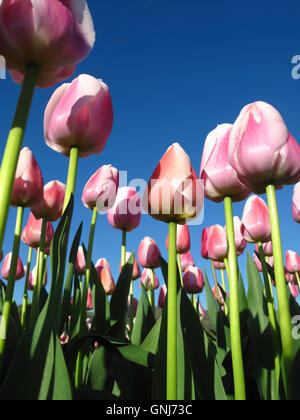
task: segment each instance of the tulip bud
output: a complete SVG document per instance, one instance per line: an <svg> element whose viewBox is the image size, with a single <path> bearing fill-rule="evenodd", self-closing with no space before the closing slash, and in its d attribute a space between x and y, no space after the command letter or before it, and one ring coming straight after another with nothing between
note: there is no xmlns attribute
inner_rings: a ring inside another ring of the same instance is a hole
<svg viewBox="0 0 300 420"><path fill-rule="evenodd" d="M151 269L145 268L142 274L141 280L140 284L142 284L145 286L146 290L151 290L152 286L151 277ZM159 280L154 271L154 288L155 290L159 288Z"/></svg>
<svg viewBox="0 0 300 420"><path fill-rule="evenodd" d="M199 268L193 266L189 266L184 273L183 280L183 287L186 293L195 294L201 293L203 290L204 284L204 280L202 272Z"/></svg>
<svg viewBox="0 0 300 420"><path fill-rule="evenodd" d="M237 256L238 256L242 255L247 245L247 241L244 238L242 232L242 223L239 218L239 217L236 216L233 218L234 222L234 227L235 241ZM226 227L225 225L225 229L226 231Z"/></svg>
<svg viewBox="0 0 300 420"><path fill-rule="evenodd" d="M137 310L139 301L134 297L132 297L133 305L133 317L137 316L136 315ZM130 317L131 313L131 297L129 297L128 300L128 309L127 316Z"/></svg>
<svg viewBox="0 0 300 420"><path fill-rule="evenodd" d="M206 227L208 228L203 229L202 233L201 246L201 254L202 258L207 259L209 259L208 251L207 246L207 242L209 234L210 227Z"/></svg>
<svg viewBox="0 0 300 420"><path fill-rule="evenodd" d="M136 258L135 257L133 266L132 279L133 281L136 280L141 277L141 273L140 269L139 264ZM131 252L126 252L126 263L127 263L132 254ZM121 274L122 268L122 263L120 263L119 270Z"/></svg>
<svg viewBox="0 0 300 420"><path fill-rule="evenodd" d="M92 311L93 309L93 303L91 290L89 288L88 292L87 303L87 308L86 306L87 311Z"/></svg>
<svg viewBox="0 0 300 420"><path fill-rule="evenodd" d="M182 272L184 272L187 268L189 266L195 266L195 262L193 258L191 253L189 252L188 252L184 254L180 254L180 259Z"/></svg>
<svg viewBox="0 0 300 420"><path fill-rule="evenodd" d="M231 131L229 142L228 156L231 164L236 171L239 179L253 191L258 194L264 193L267 186L271 184L278 186L289 184L293 184L299 180L300 168L300 148L296 141L289 132L279 112L272 106L264 102L255 102L243 108Z"/></svg>
<svg viewBox="0 0 300 420"><path fill-rule="evenodd" d="M138 258L140 263L142 267L147 268L156 268L160 267L160 260L161 254L159 249L156 243L153 239L149 237L145 237L141 242L138 251Z"/></svg>
<svg viewBox="0 0 300 420"><path fill-rule="evenodd" d="M253 195L247 201L244 210L242 220L242 233L246 241L251 243L260 242L269 242L271 238L271 231L269 213L268 207L264 201L260 197Z"/></svg>
<svg viewBox="0 0 300 420"><path fill-rule="evenodd" d="M81 61L90 53L95 41L95 33L91 15L85 0L31 0L14 1L2 0L0 4L0 54L5 57L7 68L14 70L12 74L20 80L24 74L28 63L34 63L40 67L40 73L36 84L41 87L51 86L56 79L63 80L72 74L77 63Z"/></svg>
<svg viewBox="0 0 300 420"><path fill-rule="evenodd" d="M289 250L286 253L286 266L287 270L291 273L295 273L300 272L300 259L299 255L296 252Z"/></svg>
<svg viewBox="0 0 300 420"><path fill-rule="evenodd" d="M271 241L267 242L262 244L262 245L264 253L265 256L269 256L269 257L273 256L273 252L272 243ZM255 250L258 254L259 253L259 249L257 244L255 244Z"/></svg>
<svg viewBox="0 0 300 420"><path fill-rule="evenodd" d="M84 275L86 271L86 263L84 251L82 246L79 246L78 249L77 256L75 264L75 268L78 274L80 275Z"/></svg>
<svg viewBox="0 0 300 420"><path fill-rule="evenodd" d="M226 266L224 262L218 261L213 261L214 268L218 270L226 269Z"/></svg>
<svg viewBox="0 0 300 420"><path fill-rule="evenodd" d="M95 266L96 269L99 275L100 271L101 273L102 268L106 268L111 271L111 267L107 259L105 258L99 258Z"/></svg>
<svg viewBox="0 0 300 420"><path fill-rule="evenodd" d="M228 245L226 231L222 226L218 225L214 225L210 227L209 234L207 242L208 256L209 254L210 259L217 261L223 262L228 256Z"/></svg>
<svg viewBox="0 0 300 420"><path fill-rule="evenodd" d="M98 271L99 277L100 279L105 292L108 295L112 295L115 289L115 284L111 271L107 268L102 268L100 272L100 270Z"/></svg>
<svg viewBox="0 0 300 420"><path fill-rule="evenodd" d="M249 195L250 190L239 180L236 172L228 161L228 153L229 137L231 132L232 126L231 124L223 124L220 125L208 135L205 143L201 165L200 176L204 183L205 192L205 196L212 201L219 202L223 201L226 196L230 196L233 201L241 201Z"/></svg>
<svg viewBox="0 0 300 420"><path fill-rule="evenodd" d="M288 283L290 284L288 284L292 295L296 300L299 295L299 291L298 284Z"/></svg>
<svg viewBox="0 0 300 420"><path fill-rule="evenodd" d="M46 108L44 120L44 124L45 140L48 146L54 150L67 156L70 156L70 150L76 146L79 150L79 157L85 157L102 152L105 146L112 129L113 121L113 111L111 99L108 87L100 80L88 75L81 75L70 84L64 84L55 91Z"/></svg>
<svg viewBox="0 0 300 420"><path fill-rule="evenodd" d="M108 210L107 215L108 221L112 227L129 232L133 230L139 226L141 219L141 209L140 198L138 194L134 188L130 187L120 187L117 194L116 200L112 208Z"/></svg>
<svg viewBox="0 0 300 420"><path fill-rule="evenodd" d="M257 267L260 272L263 272L262 266L261 262L256 253L253 254L253 259ZM274 266L274 262L273 257L269 257L267 262L266 262L272 269Z"/></svg>
<svg viewBox="0 0 300 420"><path fill-rule="evenodd" d="M16 171L11 200L11 205L16 207L20 206L25 207L30 207L36 205L40 203L43 197L43 178L39 167L30 149L26 147L21 150Z"/></svg>
<svg viewBox="0 0 300 420"><path fill-rule="evenodd" d="M115 201L119 184L119 174L118 170L110 165L105 165L100 168L97 171L89 180L85 186L82 197L82 201L84 206L92 210L97 206L98 212L104 212L111 208Z"/></svg>
<svg viewBox="0 0 300 420"><path fill-rule="evenodd" d="M21 236L22 241L30 247L35 248L39 248L40 244L42 225L42 219L37 220L31 212L27 224L24 229ZM54 234L54 231L51 223L47 222L45 242L45 248L48 248L51 244L52 239Z"/></svg>
<svg viewBox="0 0 300 420"><path fill-rule="evenodd" d="M201 212L203 205L203 191L201 185L196 175L188 156L178 143L175 143L167 150L153 174L149 182L143 198L143 207L153 218L167 223L174 222L181 224L185 224L189 220L197 217Z"/></svg>
<svg viewBox="0 0 300 420"><path fill-rule="evenodd" d="M6 280L8 280L11 266L12 253L9 253L5 258L3 264L1 272L2 277ZM25 274L23 264L19 256L18 259L16 273L15 280L19 280L23 278Z"/></svg>
<svg viewBox="0 0 300 420"><path fill-rule="evenodd" d="M160 289L160 291L158 301L158 307L162 309L164 308L166 298L167 294L167 288L165 284L163 284Z"/></svg>
<svg viewBox="0 0 300 420"><path fill-rule="evenodd" d="M33 292L36 285L37 271L37 266L35 266L32 272L31 271L29 276L28 283L28 290ZM48 278L47 272L46 270L45 275L44 285L47 286L47 282Z"/></svg>
<svg viewBox="0 0 300 420"><path fill-rule="evenodd" d="M66 188L65 184L58 181L52 181L45 185L43 192L43 198L39 205L31 207L31 211L34 215L36 219L44 218L50 222L54 222L58 220L62 215L63 207L65 196Z"/></svg>
<svg viewBox="0 0 300 420"><path fill-rule="evenodd" d="M292 216L293 218L296 222L296 223L300 223L300 182L299 182L295 185L293 193Z"/></svg>
<svg viewBox="0 0 300 420"><path fill-rule="evenodd" d="M188 225L177 225L177 243L176 247L178 253L182 254L186 253L190 250L191 246L190 238L189 229ZM168 234L166 242L166 247L168 251L169 243L169 236Z"/></svg>

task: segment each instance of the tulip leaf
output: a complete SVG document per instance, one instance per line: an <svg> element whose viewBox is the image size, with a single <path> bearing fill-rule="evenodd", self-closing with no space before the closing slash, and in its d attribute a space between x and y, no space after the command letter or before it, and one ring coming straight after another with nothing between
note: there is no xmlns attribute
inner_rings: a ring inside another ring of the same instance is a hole
<svg viewBox="0 0 300 420"><path fill-rule="evenodd" d="M141 284L141 294L137 310L136 316L132 333L131 340L132 344L139 346L144 340L155 324L155 320L152 308L149 302L147 294L145 288L143 284Z"/></svg>
<svg viewBox="0 0 300 420"><path fill-rule="evenodd" d="M141 348L151 353L156 355L158 346L159 338L161 327L161 317L160 317L141 345Z"/></svg>
<svg viewBox="0 0 300 420"><path fill-rule="evenodd" d="M108 298L105 292L96 269L95 268L94 264L91 264L91 272L90 281L92 297L94 310L93 329L96 335L101 335L105 333L108 329L110 325L110 310Z"/></svg>
<svg viewBox="0 0 300 420"><path fill-rule="evenodd" d="M103 391L108 389L112 390L113 381L110 377L109 371L112 361L113 353L103 346L101 346L95 350L92 356L90 364L88 373L87 384L88 388L99 391Z"/></svg>

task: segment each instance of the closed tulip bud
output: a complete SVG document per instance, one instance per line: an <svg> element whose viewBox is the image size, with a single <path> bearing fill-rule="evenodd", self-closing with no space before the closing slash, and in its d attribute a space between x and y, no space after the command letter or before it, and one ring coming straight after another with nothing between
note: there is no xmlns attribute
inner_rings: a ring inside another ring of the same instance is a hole
<svg viewBox="0 0 300 420"><path fill-rule="evenodd" d="M110 264L106 258L102 258L98 259L98 260L95 266L95 267L98 273L99 274L102 269L105 268L111 271L111 267Z"/></svg>
<svg viewBox="0 0 300 420"><path fill-rule="evenodd" d="M9 253L5 258L3 264L1 272L2 277L6 280L8 280L11 266L12 253ZM20 257L18 257L17 267L16 272L15 280L19 280L23 278L25 274L24 267Z"/></svg>
<svg viewBox="0 0 300 420"><path fill-rule="evenodd" d="M37 220L31 212L27 224L23 230L21 237L22 241L30 247L35 248L39 248L40 246L41 235L42 225L42 219ZM46 230L45 243L45 248L50 247L54 232L51 222L47 222Z"/></svg>
<svg viewBox="0 0 300 420"><path fill-rule="evenodd" d="M99 277L101 281L103 287L106 294L107 295L112 295L115 289L115 284L111 271L107 268L102 268L101 271L98 271Z"/></svg>
<svg viewBox="0 0 300 420"><path fill-rule="evenodd" d="M233 219L234 221L234 225L235 241L237 256L238 256L242 255L247 245L247 241L244 238L242 232L242 223L239 217L235 216Z"/></svg>
<svg viewBox="0 0 300 420"><path fill-rule="evenodd" d="M43 192L43 198L41 202L36 206L31 206L31 211L34 215L36 219L44 218L51 222L55 222L61 217L62 213L65 196L66 189L66 185L56 180L52 181L45 185Z"/></svg>
<svg viewBox="0 0 300 420"><path fill-rule="evenodd" d="M208 254L211 259L217 261L223 262L228 256L228 245L226 231L223 226L219 225L214 225L210 227L207 243Z"/></svg>
<svg viewBox="0 0 300 420"><path fill-rule="evenodd" d="M160 260L161 254L159 249L156 243L153 239L149 237L145 237L141 242L139 246L138 253L138 258L140 263L142 267L147 268L156 268L160 267Z"/></svg>
<svg viewBox="0 0 300 420"><path fill-rule="evenodd" d="M160 291L158 301L158 307L162 309L163 309L165 304L167 293L167 288L165 284L163 284L160 289Z"/></svg>
<svg viewBox="0 0 300 420"><path fill-rule="evenodd" d="M203 290L204 284L204 280L202 272L199 268L193 266L189 266L184 273L183 280L183 287L186 293L195 294L201 293Z"/></svg>
<svg viewBox="0 0 300 420"><path fill-rule="evenodd" d="M89 288L88 293L87 301L87 305L86 307L87 311L92 311L93 309L93 302L91 290Z"/></svg>
<svg viewBox="0 0 300 420"><path fill-rule="evenodd" d="M273 251L272 242L270 241L262 244L264 255L269 257L273 256ZM259 249L257 244L255 244L255 250L258 254L259 253Z"/></svg>
<svg viewBox="0 0 300 420"><path fill-rule="evenodd" d="M119 184L119 174L118 170L110 165L105 165L100 168L97 171L89 180L85 186L82 197L82 201L84 206L92 210L97 206L98 212L104 212L111 208L115 201Z"/></svg>
<svg viewBox="0 0 300 420"><path fill-rule="evenodd" d="M37 266L35 266L33 270L30 273L28 281L28 290L33 292L36 285L37 270ZM46 270L44 278L44 285L47 286L48 276Z"/></svg>
<svg viewBox="0 0 300 420"><path fill-rule="evenodd" d="M152 286L151 279L151 269L145 268L143 271L140 284L142 284L145 286L146 290L151 290L151 284ZM159 288L159 280L155 273L154 274L154 288L155 290Z"/></svg>
<svg viewBox="0 0 300 420"><path fill-rule="evenodd" d="M195 266L195 262L193 257L191 253L189 252L188 252L184 254L180 254L180 259L182 272L184 272L187 268L189 266Z"/></svg>
<svg viewBox="0 0 300 420"><path fill-rule="evenodd" d="M143 198L143 207L153 218L167 223L174 222L181 224L185 224L188 220L195 218L200 214L203 206L203 192L201 184L198 179L188 156L178 143L174 143L167 151L162 158L154 172L149 182Z"/></svg>
<svg viewBox="0 0 300 420"><path fill-rule="evenodd" d="M84 251L82 246L79 246L78 249L77 256L75 264L75 268L78 274L80 275L84 275L86 271L86 263Z"/></svg>
<svg viewBox="0 0 300 420"><path fill-rule="evenodd" d="M253 259L257 267L260 272L263 272L262 265L260 260L254 252L253 257ZM268 259L269 260L265 262L272 268L274 267L274 262L273 257L269 257Z"/></svg>
<svg viewBox="0 0 300 420"><path fill-rule="evenodd" d="M229 162L228 159L228 153L229 137L231 132L232 126L231 124L221 124L208 135L205 143L201 165L200 174L200 179L204 181L205 196L209 199L215 202L222 202L226 196L230 196L233 201L241 201L249 195L250 191L239 179L236 172Z"/></svg>
<svg viewBox="0 0 300 420"><path fill-rule="evenodd" d="M132 297L133 307L133 317L137 316L136 315L137 310L139 301L134 297ZM128 309L127 316L130 317L131 313L131 297L129 297L128 300Z"/></svg>
<svg viewBox="0 0 300 420"><path fill-rule="evenodd" d="M260 197L253 195L247 201L245 205L242 220L242 233L246 241L251 243L262 242L269 242L271 238L271 232L269 212L267 204Z"/></svg>
<svg viewBox="0 0 300 420"><path fill-rule="evenodd" d="M132 279L133 281L136 280L141 277L141 272L139 264L136 258L135 257L133 266ZM127 263L132 254L131 252L126 252L126 263ZM122 264L120 263L119 270L121 274L122 267Z"/></svg>
<svg viewBox="0 0 300 420"><path fill-rule="evenodd" d="M229 160L231 164L236 171L240 180L254 192L258 194L264 193L267 186L271 184L278 186L289 184L293 184L299 180L300 170L300 149L298 144L288 130L279 112L272 106L264 102L255 102L243 108L231 131L228 152Z"/></svg>
<svg viewBox="0 0 300 420"><path fill-rule="evenodd" d="M190 236L189 229L188 225L177 225L177 243L176 247L178 253L182 254L186 253L190 250L191 246ZM169 236L168 234L166 242L166 247L168 251L169 243Z"/></svg>
<svg viewBox="0 0 300 420"><path fill-rule="evenodd" d="M64 84L55 91L46 107L44 119L44 126L45 140L48 146L54 150L67 156L70 156L70 150L75 147L79 149L79 157L85 157L102 152L105 146L112 129L113 121L113 109L109 90L106 84L102 81L88 75L81 75L70 84Z"/></svg>
<svg viewBox="0 0 300 420"><path fill-rule="evenodd" d="M40 203L43 197L43 178L39 167L31 151L27 146L21 150L19 157L13 188L11 201L11 205L14 206L30 207L36 205Z"/></svg>
<svg viewBox="0 0 300 420"><path fill-rule="evenodd" d="M62 81L64 72L68 78L71 68L75 69L75 65L86 57L94 46L95 34L92 18L85 0L26 0L20 1L2 0L0 6L0 54L5 57L7 68L15 70L19 73L24 74L28 63L34 63L40 67L40 74L37 82L37 86L44 87L51 86L54 78L61 74Z"/></svg>
<svg viewBox="0 0 300 420"><path fill-rule="evenodd" d="M141 214L142 216L140 198L138 194L134 188L130 187L120 187L117 194L116 200L112 208L108 210L107 215L108 221L113 228L130 232L138 227L141 221Z"/></svg>
<svg viewBox="0 0 300 420"><path fill-rule="evenodd" d="M296 252L289 250L286 253L286 269L291 273L296 273L300 271L300 257Z"/></svg>
<svg viewBox="0 0 300 420"><path fill-rule="evenodd" d="M299 182L295 185L293 193L292 214L292 216L294 220L298 223L300 223L300 182Z"/></svg>
<svg viewBox="0 0 300 420"><path fill-rule="evenodd" d="M209 234L210 227L206 227L208 228L203 229L202 233L201 246L201 254L202 258L207 259L209 259L210 258L208 254L207 242Z"/></svg>
<svg viewBox="0 0 300 420"><path fill-rule="evenodd" d="M289 287L292 295L296 300L299 295L299 291L298 284L289 283Z"/></svg>
<svg viewBox="0 0 300 420"><path fill-rule="evenodd" d="M224 262L218 261L213 261L214 268L218 270L221 270L226 268L226 266Z"/></svg>

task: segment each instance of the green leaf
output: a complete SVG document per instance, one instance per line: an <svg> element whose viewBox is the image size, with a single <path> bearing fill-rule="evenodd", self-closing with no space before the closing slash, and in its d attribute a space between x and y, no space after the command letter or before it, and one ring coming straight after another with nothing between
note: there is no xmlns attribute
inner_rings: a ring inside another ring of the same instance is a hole
<svg viewBox="0 0 300 420"><path fill-rule="evenodd" d="M91 272L90 281L94 310L93 329L96 335L102 335L109 329L110 325L110 310L109 301L101 282L98 274L93 264L91 264Z"/></svg>
<svg viewBox="0 0 300 420"><path fill-rule="evenodd" d="M151 306L149 302L147 294L143 283L141 289L141 294L138 306L133 329L131 339L132 344L139 345L143 342L155 324L155 320Z"/></svg>

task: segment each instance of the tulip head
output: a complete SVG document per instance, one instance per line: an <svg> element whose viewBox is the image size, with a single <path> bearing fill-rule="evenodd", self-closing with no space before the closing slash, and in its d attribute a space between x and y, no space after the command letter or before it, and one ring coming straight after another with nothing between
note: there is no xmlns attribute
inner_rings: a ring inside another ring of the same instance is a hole
<svg viewBox="0 0 300 420"><path fill-rule="evenodd" d="M11 205L16 207L20 206L25 207L31 207L39 204L43 197L43 178L39 167L31 151L27 146L21 150L19 157L13 188L11 201Z"/></svg>
<svg viewBox="0 0 300 420"><path fill-rule="evenodd" d="M203 291L204 285L204 278L202 272L198 267L190 266L185 270L183 278L183 287L186 293L195 294L201 293Z"/></svg>
<svg viewBox="0 0 300 420"><path fill-rule="evenodd" d="M136 315L137 310L139 301L134 297L132 297L133 307L133 317L137 316ZM130 317L131 313L131 298L129 295L128 302L128 307L127 316Z"/></svg>
<svg viewBox="0 0 300 420"><path fill-rule="evenodd" d="M110 165L104 165L96 171L96 172L89 180L85 186L82 196L82 201L84 206L92 210L97 206L98 212L104 212L111 208L115 201L119 184L119 174L118 170Z"/></svg>
<svg viewBox="0 0 300 420"><path fill-rule="evenodd" d="M167 223L172 222L179 224L186 224L188 220L195 218L199 215L203 207L203 191L201 182L198 180L188 156L177 142L169 148L162 158L149 181L148 185L143 198L143 207L153 218Z"/></svg>
<svg viewBox="0 0 300 420"><path fill-rule="evenodd" d="M167 288L165 284L163 284L160 289L160 291L158 301L158 307L162 309L164 308L166 298L167 294Z"/></svg>
<svg viewBox="0 0 300 420"><path fill-rule="evenodd" d="M140 197L134 188L130 187L122 187L118 189L117 197L114 204L112 208L107 211L107 215L108 221L112 227L123 231L130 232L138 227L140 223L142 214L141 209Z"/></svg>
<svg viewBox="0 0 300 420"><path fill-rule="evenodd" d="M86 271L86 261L83 247L79 245L78 249L77 256L75 264L75 268L78 274L80 275L84 275Z"/></svg>
<svg viewBox="0 0 300 420"><path fill-rule="evenodd" d="M223 262L228 256L228 247L227 236L226 231L224 227L220 225L214 225L210 227L207 243L208 254L210 259L217 261Z"/></svg>
<svg viewBox="0 0 300 420"><path fill-rule="evenodd" d="M145 268L143 271L140 284L143 284L146 289L147 290L151 290L152 286L151 279L151 269ZM159 288L159 280L154 271L154 288L155 290Z"/></svg>
<svg viewBox="0 0 300 420"><path fill-rule="evenodd" d="M42 225L42 219L37 220L31 212L28 221L22 233L21 237L22 241L30 247L35 248L39 248L40 244ZM45 248L50 247L54 232L51 222L47 222L46 229L45 244Z"/></svg>
<svg viewBox="0 0 300 420"><path fill-rule="evenodd" d="M209 259L210 258L208 254L207 242L209 234L210 227L206 227L208 228L204 228L202 232L201 247L201 254L202 258L207 259Z"/></svg>
<svg viewBox="0 0 300 420"><path fill-rule="evenodd" d="M100 271L98 266L98 271L99 277L103 287L106 294L107 295L112 295L115 289L115 283L110 269L106 268L102 268Z"/></svg>
<svg viewBox="0 0 300 420"><path fill-rule="evenodd" d="M177 225L177 245L176 243L177 252L181 254L187 253L190 250L191 246L190 236L189 229L188 225ZM168 251L169 243L169 236L168 234L166 241L166 247Z"/></svg>
<svg viewBox="0 0 300 420"><path fill-rule="evenodd" d="M48 146L54 150L67 156L70 156L70 150L75 147L79 149L79 157L85 157L102 152L111 133L113 122L113 109L109 90L106 84L101 80L96 79L91 76L83 74L78 77L69 84L64 84L57 89L52 96L45 110L44 123L44 128L45 140Z"/></svg>
<svg viewBox="0 0 300 420"><path fill-rule="evenodd" d="M106 268L111 271L111 266L107 259L105 258L102 258L98 259L98 260L95 266L95 267L98 273L99 274L102 268Z"/></svg>
<svg viewBox="0 0 300 420"><path fill-rule="evenodd" d="M28 281L28 290L33 292L36 285L37 271L37 266L35 266L33 270L30 273ZM47 282L48 278L47 271L46 271L44 279L44 285L47 286Z"/></svg>
<svg viewBox="0 0 300 420"><path fill-rule="evenodd" d="M273 252L272 241L270 241L262 244L264 255L266 257L271 257L273 256ZM257 244L255 244L255 250L259 255L259 249Z"/></svg>
<svg viewBox="0 0 300 420"><path fill-rule="evenodd" d="M288 286L289 284L290 291L292 296L293 296L296 300L299 295L299 288L297 283L289 283Z"/></svg>
<svg viewBox="0 0 300 420"><path fill-rule="evenodd" d="M45 218L50 222L54 222L58 220L62 215L63 207L65 196L66 189L66 185L56 180L52 181L45 185L43 193L43 198L39 205L30 208L36 219Z"/></svg>
<svg viewBox="0 0 300 420"><path fill-rule="evenodd" d="M184 272L187 268L189 266L195 266L195 262L193 257L191 253L189 252L188 252L184 254L180 254L180 259L182 272Z"/></svg>
<svg viewBox="0 0 300 420"><path fill-rule="evenodd" d="M87 301L87 305L86 307L87 311L92 311L93 309L93 302L91 290L89 288L88 292Z"/></svg>
<svg viewBox="0 0 300 420"><path fill-rule="evenodd" d="M286 253L286 269L291 273L295 273L300 272L300 257L296 252L289 250Z"/></svg>
<svg viewBox="0 0 300 420"><path fill-rule="evenodd" d="M141 272L139 264L137 258L136 259L135 257L133 266L132 279L133 281L139 279L141 276ZM128 262L132 254L131 252L126 252L126 263ZM122 263L120 262L119 270L121 274L122 268Z"/></svg>
<svg viewBox="0 0 300 420"><path fill-rule="evenodd" d="M222 202L226 196L230 196L234 202L241 201L249 195L250 191L239 179L236 172L229 162L228 159L228 153L229 137L231 132L232 126L231 124L224 124L220 125L208 135L205 143L201 165L200 174L200 179L204 181L205 197L215 202Z"/></svg>
<svg viewBox="0 0 300 420"><path fill-rule="evenodd" d="M160 260L161 254L159 249L156 243L153 239L149 237L145 237L141 242L139 246L138 253L138 258L140 263L142 267L147 268L156 268L160 267Z"/></svg>
<svg viewBox="0 0 300 420"><path fill-rule="evenodd" d="M258 194L264 193L267 186L271 184L279 187L288 184L293 184L299 180L300 170L300 149L298 144L288 130L279 112L272 106L264 102L256 102L244 107L232 128L229 141L228 157L231 164L236 171L239 178L246 185L254 192Z"/></svg>
<svg viewBox="0 0 300 420"><path fill-rule="evenodd" d="M226 266L224 262L218 261L213 261L214 268L218 270L222 270L226 269Z"/></svg>
<svg viewBox="0 0 300 420"><path fill-rule="evenodd" d="M244 208L242 220L242 225L241 230L245 240L250 243L263 242L269 242L271 238L271 230L269 212L268 207L264 200L259 197L253 194L247 201Z"/></svg>
<svg viewBox="0 0 300 420"><path fill-rule="evenodd" d="M242 255L247 245L247 241L244 238L242 232L242 223L238 216L236 216L233 218L234 222L234 227L235 241L237 256L238 256Z"/></svg>
<svg viewBox="0 0 300 420"><path fill-rule="evenodd" d="M8 280L11 266L12 254L13 253L9 253L5 258L3 264L1 272L2 277L6 280ZM18 257L17 267L16 272L15 280L19 280L23 278L25 274L24 267L20 257Z"/></svg>
<svg viewBox="0 0 300 420"><path fill-rule="evenodd" d="M292 212L292 216L296 223L300 223L300 182L297 182L297 183L294 188L293 195Z"/></svg>

